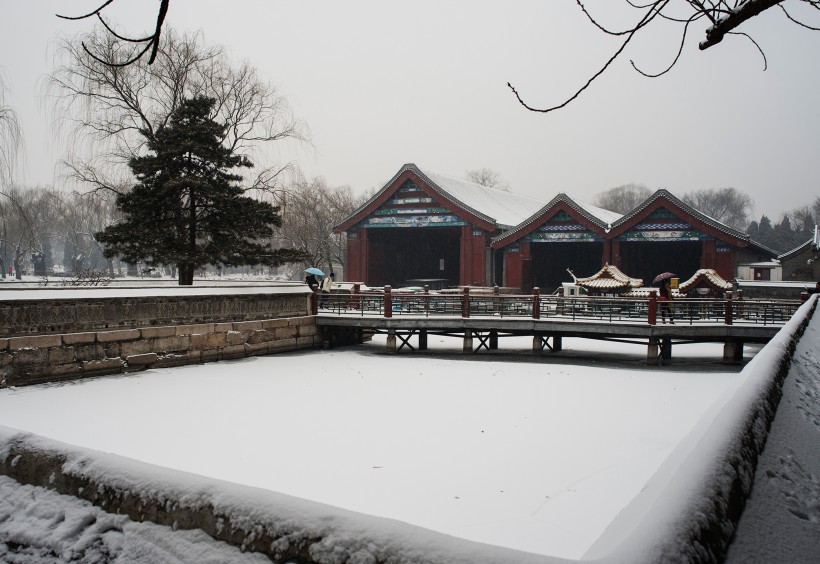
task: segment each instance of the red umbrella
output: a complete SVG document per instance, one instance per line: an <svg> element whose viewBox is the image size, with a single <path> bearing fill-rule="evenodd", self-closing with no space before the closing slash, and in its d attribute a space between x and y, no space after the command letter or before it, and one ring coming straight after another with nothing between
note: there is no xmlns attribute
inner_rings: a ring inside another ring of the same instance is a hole
<svg viewBox="0 0 820 564"><path fill-rule="evenodd" d="M676 274L669 272L665 272L658 275L654 278L652 283L654 284L677 276Z"/></svg>

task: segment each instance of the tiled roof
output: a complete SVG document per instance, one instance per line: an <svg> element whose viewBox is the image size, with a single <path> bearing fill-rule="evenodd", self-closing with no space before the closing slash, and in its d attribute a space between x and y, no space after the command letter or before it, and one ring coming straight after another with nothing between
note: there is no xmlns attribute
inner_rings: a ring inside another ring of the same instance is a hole
<svg viewBox="0 0 820 564"><path fill-rule="evenodd" d="M520 239L521 234L526 232L532 225L541 219L560 202L565 204L593 224L598 226L603 231L607 231L611 223L621 216L619 214L573 199L564 193L559 193L549 202L512 229L494 238L493 243L494 248L502 239L507 243Z"/></svg>
<svg viewBox="0 0 820 564"><path fill-rule="evenodd" d="M615 266L612 266L607 263L597 273L589 277L581 278L574 277L576 285L590 289L600 289L635 288L642 286L643 280L627 276Z"/></svg>
<svg viewBox="0 0 820 564"><path fill-rule="evenodd" d="M716 230L741 240L749 241L748 235L736 229L718 221L688 205L676 197L666 189L660 189L631 211L623 216L612 224L612 229L615 229L625 224L629 224L635 216L636 216L659 199L665 199L690 215L696 218L700 221Z"/></svg>
<svg viewBox="0 0 820 564"><path fill-rule="evenodd" d="M403 170L412 169L434 189L447 195L451 201L468 211L477 215L483 216L502 228L510 228L519 224L543 205L544 201L481 185L468 181L449 176L420 169L413 164L404 165Z"/></svg>
<svg viewBox="0 0 820 564"><path fill-rule="evenodd" d="M444 198L460 209L502 229L507 229L518 224L542 206L544 201L477 184L469 181L421 169L412 162L402 166L400 170L371 198L334 227L334 231L361 213L375 200L394 187L397 180L407 172L411 172Z"/></svg>
<svg viewBox="0 0 820 564"><path fill-rule="evenodd" d="M728 291L732 289L732 284L728 282L718 275L716 271L712 269L700 269L688 280L680 284L679 285L679 290L685 293L702 281L719 290Z"/></svg>
<svg viewBox="0 0 820 564"><path fill-rule="evenodd" d="M785 259L787 260L793 256L798 254L810 248L815 246L815 242L813 238L806 241L802 244L797 247L779 255L778 258L781 261Z"/></svg>

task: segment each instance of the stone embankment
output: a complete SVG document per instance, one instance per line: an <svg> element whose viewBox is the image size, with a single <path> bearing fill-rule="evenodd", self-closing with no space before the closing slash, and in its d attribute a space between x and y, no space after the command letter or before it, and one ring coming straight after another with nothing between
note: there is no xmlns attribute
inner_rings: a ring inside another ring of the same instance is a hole
<svg viewBox="0 0 820 564"><path fill-rule="evenodd" d="M300 283L266 287L120 288L113 289L71 290L36 289L0 291L0 315L4 320L0 333L0 387L19 386L139 370L225 360L316 347L322 342L312 312L311 291Z"/></svg>

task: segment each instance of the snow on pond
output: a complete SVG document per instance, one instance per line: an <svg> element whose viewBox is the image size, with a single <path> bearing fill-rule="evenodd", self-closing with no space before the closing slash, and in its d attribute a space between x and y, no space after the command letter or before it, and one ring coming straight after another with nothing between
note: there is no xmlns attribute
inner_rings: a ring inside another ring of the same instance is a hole
<svg viewBox="0 0 820 564"><path fill-rule="evenodd" d="M675 348L677 364L661 368L644 366L645 346L564 339L564 353L536 357L525 353L531 339L502 340L502 348L523 354L487 354L464 357L442 351L425 355L383 355L383 341L377 337L371 344L346 349L293 353L58 384L0 390L0 424L70 443L194 473L289 494L372 515L393 518L462 538L553 556L579 558L627 503L637 494L662 461L724 391L739 384L739 368L721 366L722 344L702 344ZM430 336L430 347L460 350L461 340ZM618 357L605 365L603 358Z"/></svg>

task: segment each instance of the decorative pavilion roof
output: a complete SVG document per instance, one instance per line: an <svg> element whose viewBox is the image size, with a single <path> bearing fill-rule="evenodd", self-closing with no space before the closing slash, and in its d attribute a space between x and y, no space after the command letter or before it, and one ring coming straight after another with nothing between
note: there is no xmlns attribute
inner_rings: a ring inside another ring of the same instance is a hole
<svg viewBox="0 0 820 564"><path fill-rule="evenodd" d="M573 275L576 285L589 289L602 290L632 289L641 287L643 283L643 279L629 277L616 267L606 263L597 273L589 277L582 278L578 278Z"/></svg>
<svg viewBox="0 0 820 564"><path fill-rule="evenodd" d="M693 288L707 286L722 291L728 291L732 290L732 284L723 279L714 269L700 269L689 279L678 286L679 291L683 293L687 293Z"/></svg>

